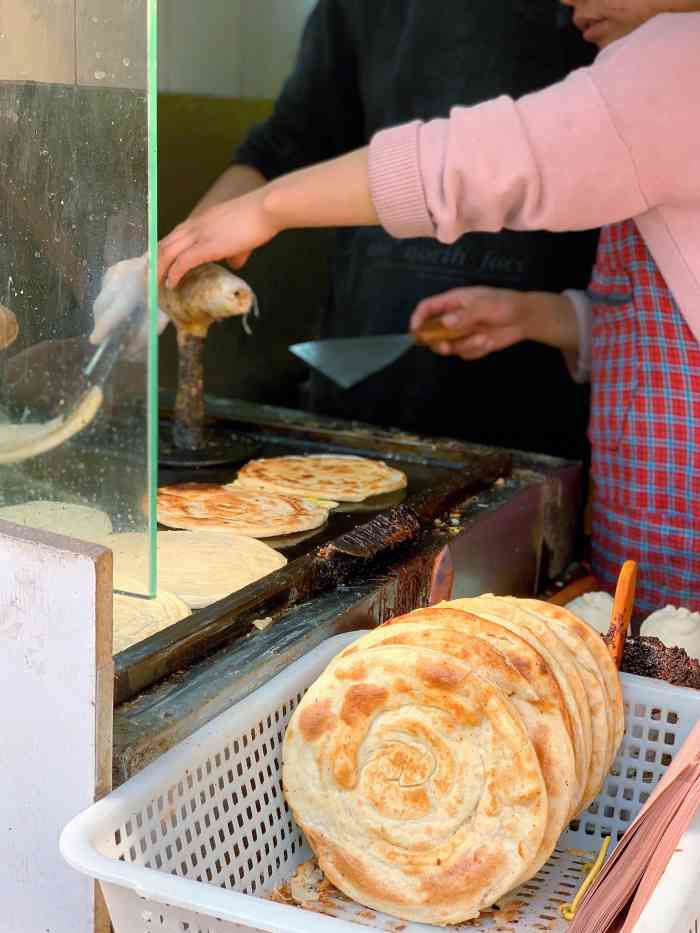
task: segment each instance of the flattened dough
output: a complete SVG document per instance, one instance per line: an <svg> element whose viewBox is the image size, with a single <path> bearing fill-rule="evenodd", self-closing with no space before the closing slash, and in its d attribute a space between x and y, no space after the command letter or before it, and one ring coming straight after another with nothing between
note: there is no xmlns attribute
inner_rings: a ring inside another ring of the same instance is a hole
<svg viewBox="0 0 700 933"><path fill-rule="evenodd" d="M115 593L113 599L114 639L112 653L116 654L188 617L191 613L189 606L174 594L161 590L154 599L143 598ZM139 585L128 585L129 590L139 589Z"/></svg>
<svg viewBox="0 0 700 933"><path fill-rule="evenodd" d="M288 560L261 541L226 532L184 531L158 531L157 537L158 591L164 590L175 594L193 609L203 608L284 566ZM123 533L109 536L101 542L114 552L114 589L128 590L128 579L146 579L148 556L147 537L141 533Z"/></svg>
<svg viewBox="0 0 700 933"><path fill-rule="evenodd" d="M112 522L105 512L84 505L43 500L38 500L0 508L0 519L20 525L54 532L88 542L99 543L112 532Z"/></svg>
<svg viewBox="0 0 700 933"><path fill-rule="evenodd" d="M8 464L17 463L40 455L58 447L80 432L92 422L102 405L103 395L100 387L92 387L83 396L76 408L65 417L57 418L45 423L21 425L4 423L0 425L0 464Z"/></svg>

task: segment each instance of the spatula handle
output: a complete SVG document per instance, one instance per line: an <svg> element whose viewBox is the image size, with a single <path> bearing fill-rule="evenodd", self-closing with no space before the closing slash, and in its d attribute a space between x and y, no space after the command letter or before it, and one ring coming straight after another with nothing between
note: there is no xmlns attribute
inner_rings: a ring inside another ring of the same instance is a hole
<svg viewBox="0 0 700 933"><path fill-rule="evenodd" d="M436 344L445 341L453 341L459 336L456 332L440 324L427 322L413 334L417 344L422 345Z"/></svg>
<svg viewBox="0 0 700 933"><path fill-rule="evenodd" d="M611 655L619 671L623 658L625 644L633 610L638 568L635 561L627 561L623 566L619 576L615 594L611 626L609 633Z"/></svg>

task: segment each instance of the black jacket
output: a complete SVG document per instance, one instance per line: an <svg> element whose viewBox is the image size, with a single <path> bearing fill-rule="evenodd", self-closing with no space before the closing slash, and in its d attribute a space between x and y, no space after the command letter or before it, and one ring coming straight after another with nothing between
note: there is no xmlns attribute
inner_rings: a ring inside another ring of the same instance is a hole
<svg viewBox="0 0 700 933"><path fill-rule="evenodd" d="M254 128L234 156L235 161L257 167L268 179L366 144L377 130L416 118L444 116L454 104L472 104L504 93L515 97L555 82L592 57L556 0L319 0L307 23L294 72L287 81L270 119ZM347 392L338 389L321 375L309 377L307 407L326 413L426 433L577 457L584 456L588 390L572 384L559 352L538 345L525 343L475 363L441 358L425 350L413 350L387 369ZM461 285L487 285L528 290L559 290L588 285L597 233L571 234L531 233L469 234L451 247L429 240L393 240L382 229L351 229L337 232L332 285L320 336L347 336L403 332L419 299Z"/></svg>

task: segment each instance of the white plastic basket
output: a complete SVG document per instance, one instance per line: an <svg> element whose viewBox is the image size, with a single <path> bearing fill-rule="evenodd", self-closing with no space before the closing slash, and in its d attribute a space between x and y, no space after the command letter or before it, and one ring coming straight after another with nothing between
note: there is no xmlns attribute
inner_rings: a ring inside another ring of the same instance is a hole
<svg viewBox="0 0 700 933"><path fill-rule="evenodd" d="M261 895L288 879L310 853L286 806L281 789L281 744L285 726L300 697L336 653L362 633L331 638L71 822L61 837L61 852L71 866L101 881L115 933L226 933L249 930L291 933L348 933L369 927L399 933L418 933L436 928L399 922L351 904L336 918L265 900ZM623 674L628 726L621 752L601 795L574 828L565 834L552 860L515 896L522 907L510 915L491 916L461 929L523 933L566 930L558 907L571 898L582 879L583 851L598 851L602 835L611 833L615 842L638 811L700 714L700 692ZM641 933L700 933L700 821L696 821L683 840L637 929Z"/></svg>

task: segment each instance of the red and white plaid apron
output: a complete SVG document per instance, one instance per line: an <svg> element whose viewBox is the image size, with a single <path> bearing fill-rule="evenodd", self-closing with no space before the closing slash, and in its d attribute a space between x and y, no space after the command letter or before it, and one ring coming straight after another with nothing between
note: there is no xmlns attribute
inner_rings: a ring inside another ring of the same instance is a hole
<svg viewBox="0 0 700 933"><path fill-rule="evenodd" d="M632 220L609 226L603 231L589 294L594 305L593 334L592 412L589 434L593 449L592 472L594 495L592 515L593 569L602 584L612 591L623 560L636 559L640 565L636 610L640 616L669 604L700 611L700 348Z"/></svg>

